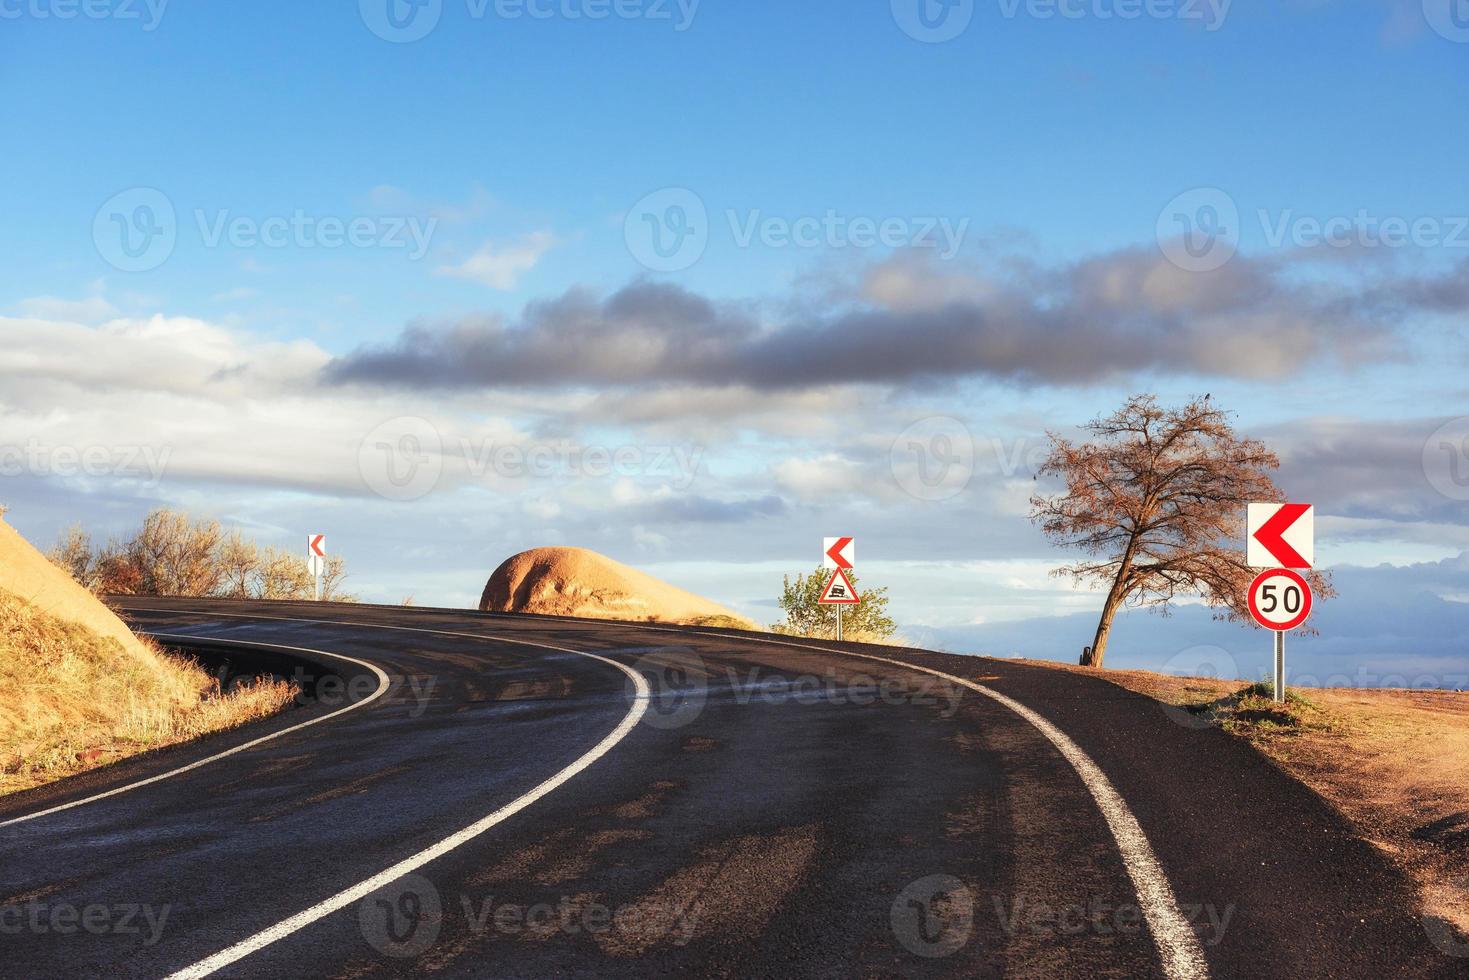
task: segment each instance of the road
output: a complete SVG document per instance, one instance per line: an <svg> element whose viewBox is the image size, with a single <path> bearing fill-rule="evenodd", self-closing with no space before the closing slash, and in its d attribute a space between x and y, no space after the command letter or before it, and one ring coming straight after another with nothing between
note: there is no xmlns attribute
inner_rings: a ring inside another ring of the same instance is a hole
<svg viewBox="0 0 1469 980"><path fill-rule="evenodd" d="M997 660L848 645L777 641L714 631L388 607L133 598L124 608L140 630L247 644L336 670L310 675L314 699L269 721L0 800L0 976L25 977L652 977L656 976L1465 977L1469 961L1443 955L1428 937L1408 885L1330 809L1240 741L1096 678Z"/></svg>

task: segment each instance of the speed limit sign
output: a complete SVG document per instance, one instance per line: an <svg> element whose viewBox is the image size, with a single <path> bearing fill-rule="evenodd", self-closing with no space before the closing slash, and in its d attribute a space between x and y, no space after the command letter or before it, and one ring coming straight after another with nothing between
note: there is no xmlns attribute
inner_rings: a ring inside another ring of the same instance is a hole
<svg viewBox="0 0 1469 980"><path fill-rule="evenodd" d="M1311 613L1312 595L1309 584L1303 576L1292 570L1280 568L1265 571L1256 577L1249 588L1248 601L1251 614L1256 623L1266 629L1282 633L1295 629L1304 623Z"/></svg>

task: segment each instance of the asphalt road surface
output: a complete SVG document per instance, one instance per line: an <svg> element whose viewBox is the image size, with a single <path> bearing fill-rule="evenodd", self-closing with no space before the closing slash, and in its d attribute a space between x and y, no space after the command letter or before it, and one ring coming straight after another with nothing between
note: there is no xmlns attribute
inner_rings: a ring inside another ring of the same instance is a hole
<svg viewBox="0 0 1469 980"><path fill-rule="evenodd" d="M177 645L208 637L311 666L301 674L312 698L269 721L0 800L0 977L36 977L961 977L1465 977L1469 967L1445 933L1418 919L1410 887L1332 811L1236 739L1097 679L1000 661L851 645L784 643L714 631L388 607L139 599L125 603L134 624Z"/></svg>

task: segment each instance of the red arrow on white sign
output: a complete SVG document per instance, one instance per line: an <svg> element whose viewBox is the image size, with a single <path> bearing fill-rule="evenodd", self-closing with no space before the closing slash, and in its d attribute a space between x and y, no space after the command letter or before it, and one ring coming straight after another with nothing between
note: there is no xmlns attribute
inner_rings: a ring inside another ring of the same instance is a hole
<svg viewBox="0 0 1469 980"><path fill-rule="evenodd" d="M1312 505L1297 503L1249 503L1247 507L1247 563L1250 567L1263 568L1281 567L1295 569L1309 569L1313 567L1314 553L1314 509Z"/></svg>
<svg viewBox="0 0 1469 980"><path fill-rule="evenodd" d="M325 557L324 538L324 534L315 534L313 535L308 535L308 554L320 557Z"/></svg>
<svg viewBox="0 0 1469 980"><path fill-rule="evenodd" d="M837 570L852 569L854 562L854 537L829 537L824 539L824 567Z"/></svg>

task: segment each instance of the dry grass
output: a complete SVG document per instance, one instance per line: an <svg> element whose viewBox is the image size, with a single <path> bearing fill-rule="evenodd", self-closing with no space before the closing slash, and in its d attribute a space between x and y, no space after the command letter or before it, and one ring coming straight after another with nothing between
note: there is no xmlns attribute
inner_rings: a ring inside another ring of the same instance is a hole
<svg viewBox="0 0 1469 980"><path fill-rule="evenodd" d="M1089 673L1187 712L1248 740L1290 774L1323 797L1352 822L1358 831L1418 884L1425 913L1447 920L1469 935L1469 732L1469 693L1383 689L1302 688L1290 691L1285 705L1274 705L1267 685L1243 685L1237 681L1168 676L1144 671L1112 671L1048 664L1052 667Z"/></svg>
<svg viewBox="0 0 1469 980"><path fill-rule="evenodd" d="M748 620L732 615L717 614L698 616L691 619L684 625L699 627L732 629L756 632L767 632L769 631Z"/></svg>
<svg viewBox="0 0 1469 980"><path fill-rule="evenodd" d="M223 693L215 679L193 662L170 656L148 643L147 658L126 651L119 642L80 625L50 615L9 592L0 589L0 794L14 792L140 753L234 727L275 713L295 697L295 685L266 677Z"/></svg>

